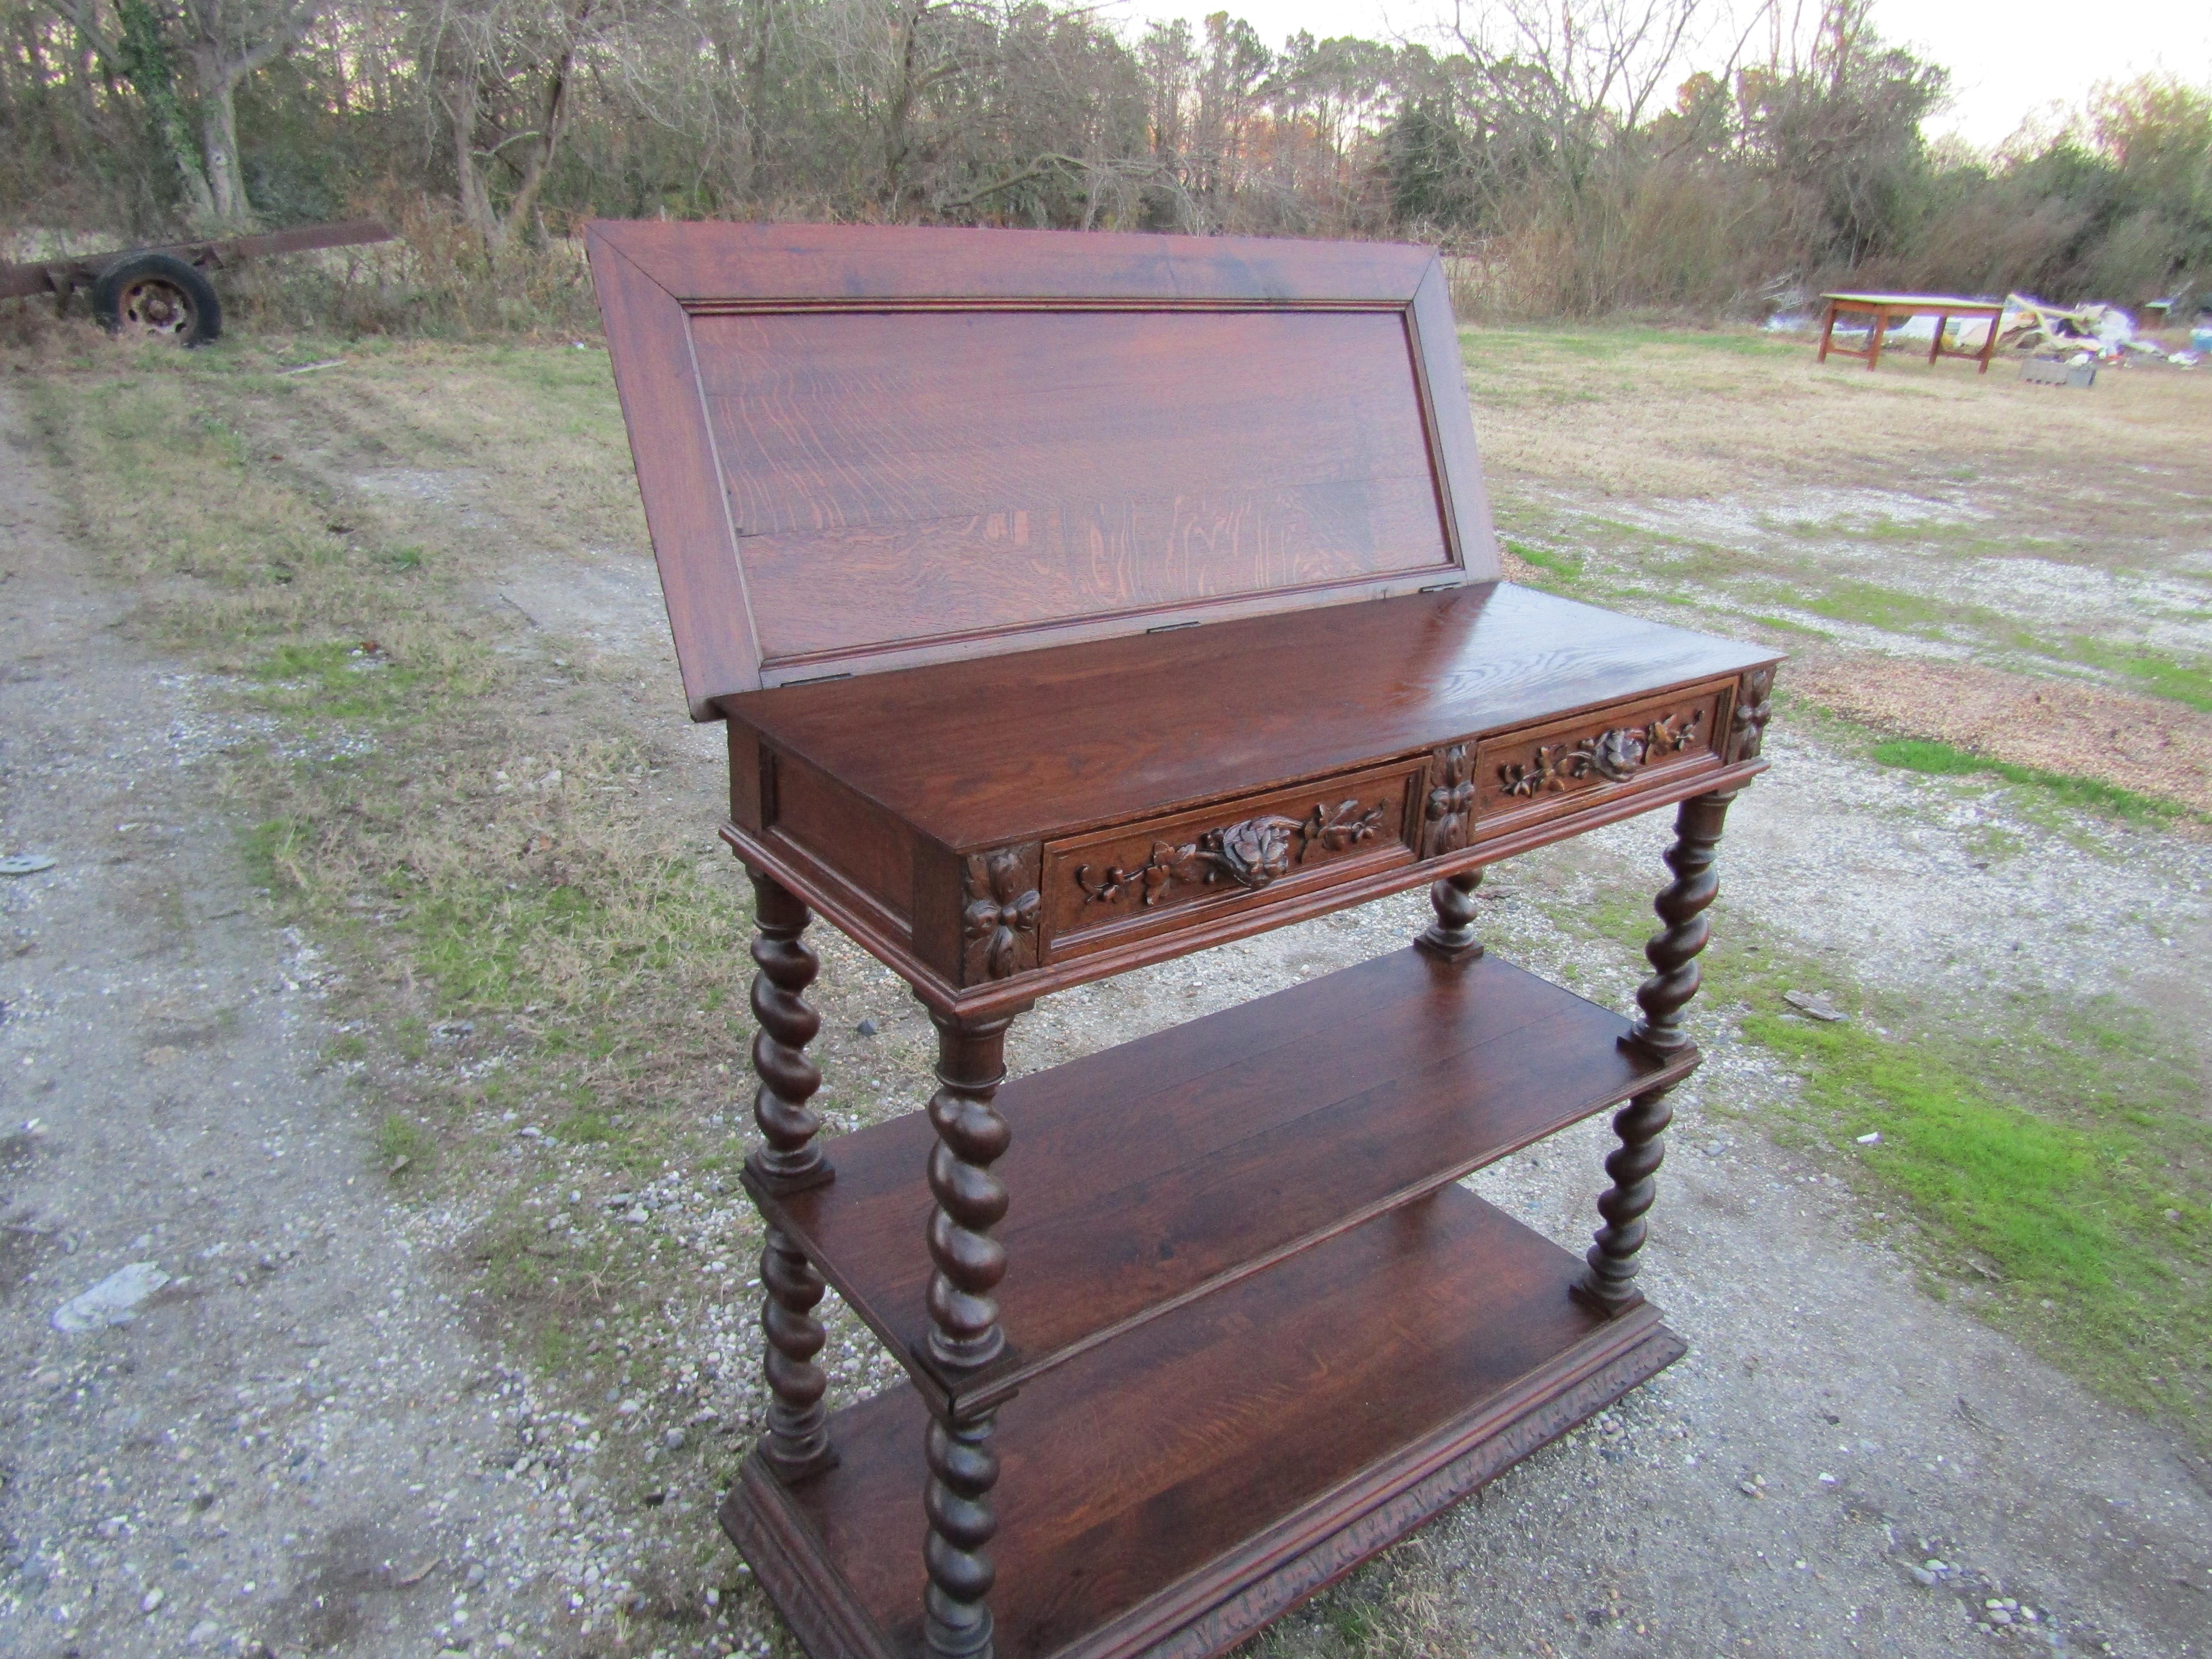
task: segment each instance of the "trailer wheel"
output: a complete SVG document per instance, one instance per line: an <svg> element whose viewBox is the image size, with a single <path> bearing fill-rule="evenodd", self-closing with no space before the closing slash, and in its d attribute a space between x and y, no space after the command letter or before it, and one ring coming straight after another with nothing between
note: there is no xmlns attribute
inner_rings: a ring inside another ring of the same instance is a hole
<svg viewBox="0 0 2212 1659"><path fill-rule="evenodd" d="M193 266L169 254L149 252L125 257L100 274L92 289L94 315L112 335L168 341L185 346L196 346L218 338L222 324L220 301L205 276Z"/></svg>

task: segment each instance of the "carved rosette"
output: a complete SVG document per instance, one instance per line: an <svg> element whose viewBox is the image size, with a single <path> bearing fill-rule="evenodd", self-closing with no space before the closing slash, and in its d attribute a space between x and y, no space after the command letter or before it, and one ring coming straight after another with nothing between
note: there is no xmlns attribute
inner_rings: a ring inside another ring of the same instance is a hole
<svg viewBox="0 0 2212 1659"><path fill-rule="evenodd" d="M1432 783L1425 803L1421 855L1431 859L1462 849L1471 838L1477 797L1468 745L1453 744L1433 752L1431 773Z"/></svg>
<svg viewBox="0 0 2212 1659"><path fill-rule="evenodd" d="M1771 716L1771 696L1776 674L1776 666L1769 665L1747 673L1740 679L1723 759L1732 763L1759 756L1765 731Z"/></svg>
<svg viewBox="0 0 2212 1659"><path fill-rule="evenodd" d="M1132 868L1111 865L1094 881L1091 865L1079 865L1073 872L1087 903L1109 903L1131 891L1139 892L1144 907L1157 906L1179 883L1204 884L1226 881L1249 890L1260 890L1319 853L1337 854L1368 843L1380 834L1388 810L1387 801L1364 805L1355 797L1331 805L1319 803L1304 818L1265 815L1206 831L1192 842L1180 845L1155 842L1144 864Z"/></svg>
<svg viewBox="0 0 2212 1659"><path fill-rule="evenodd" d="M1660 716L1643 726L1618 727L1570 743L1540 746L1528 763L1507 763L1498 769L1504 794L1519 799L1566 790L1571 784L1593 778L1616 782L1626 781L1651 763L1695 746L1703 740L1704 708Z"/></svg>
<svg viewBox="0 0 2212 1659"><path fill-rule="evenodd" d="M964 979L967 983L1001 978L1036 967L1038 958L1038 927L1042 902L1030 862L1020 849L1005 848L969 856L964 861L963 924Z"/></svg>

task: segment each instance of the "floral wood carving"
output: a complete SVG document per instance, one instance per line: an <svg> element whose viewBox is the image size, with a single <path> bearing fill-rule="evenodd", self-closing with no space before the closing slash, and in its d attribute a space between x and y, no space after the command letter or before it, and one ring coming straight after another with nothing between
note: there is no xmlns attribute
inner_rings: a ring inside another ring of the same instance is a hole
<svg viewBox="0 0 2212 1659"><path fill-rule="evenodd" d="M1528 763L1509 763L1498 769L1505 794L1521 799L1566 789L1571 784L1593 776L1616 782L1626 781L1656 759L1689 749L1700 741L1705 709L1698 708L1682 714L1662 715L1645 726L1614 728L1571 744L1540 746Z"/></svg>
<svg viewBox="0 0 2212 1659"><path fill-rule="evenodd" d="M1387 811L1387 801L1364 807L1356 798L1331 805L1319 804L1303 820L1270 814L1210 830L1180 846L1155 842L1145 863L1133 868L1109 865L1102 878L1093 882L1089 864L1078 866L1073 873L1087 902L1109 902L1133 890L1139 892L1143 906L1155 906L1179 883L1208 884L1226 880L1251 891L1263 888L1297 865L1303 866L1316 849L1334 854L1367 843L1379 835Z"/></svg>
<svg viewBox="0 0 2212 1659"><path fill-rule="evenodd" d="M966 980L971 984L983 978L1000 978L1036 965L1038 922L1042 900L1018 849L1002 849L967 857L963 884L967 902L963 913Z"/></svg>
<svg viewBox="0 0 2212 1659"><path fill-rule="evenodd" d="M1437 781L1429 792L1425 805L1421 854L1426 859L1460 850L1467 845L1471 833L1477 796L1467 744L1453 744L1435 752L1431 764Z"/></svg>
<svg viewBox="0 0 2212 1659"><path fill-rule="evenodd" d="M1764 733L1771 717L1771 696L1776 672L1771 665L1745 674L1740 680L1725 757L1731 763L1759 756Z"/></svg>

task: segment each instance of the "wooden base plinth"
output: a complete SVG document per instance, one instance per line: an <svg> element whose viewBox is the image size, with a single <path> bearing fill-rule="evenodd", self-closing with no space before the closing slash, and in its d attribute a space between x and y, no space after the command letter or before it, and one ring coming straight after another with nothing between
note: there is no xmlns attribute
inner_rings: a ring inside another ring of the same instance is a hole
<svg viewBox="0 0 2212 1659"><path fill-rule="evenodd" d="M1648 1304L1607 1320L1571 1297L1583 1262L1455 1186L1390 1211L1139 1327L1033 1381L1000 1410L995 1651L1005 1659L1114 1659L1143 1653L1198 1659L1229 1648L1680 1357L1686 1348ZM924 1405L903 1385L831 1419L841 1466L786 1487L755 1454L721 1510L725 1527L814 1659L910 1659L921 1650Z"/></svg>

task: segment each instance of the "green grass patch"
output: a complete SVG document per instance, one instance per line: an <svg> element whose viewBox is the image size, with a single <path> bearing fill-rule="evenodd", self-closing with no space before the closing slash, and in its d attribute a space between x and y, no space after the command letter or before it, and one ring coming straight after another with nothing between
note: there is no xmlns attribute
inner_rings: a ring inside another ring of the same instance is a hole
<svg viewBox="0 0 2212 1659"><path fill-rule="evenodd" d="M1565 586L1577 582L1583 573L1583 562L1578 555L1558 551L1532 544L1506 538L1504 544L1507 550L1524 562L1558 579L1556 582L1545 584L1548 586Z"/></svg>
<svg viewBox="0 0 2212 1659"><path fill-rule="evenodd" d="M1619 362L1649 349L1683 349L1728 356L1794 357L1802 352L1796 342L1779 342L1756 331L1725 329L1669 329L1649 326L1625 325L1572 329L1491 326L1462 327L1459 332L1462 349L1471 364L1480 366L1494 356L1505 342L1512 351L1547 351L1559 356L1606 362Z"/></svg>
<svg viewBox="0 0 2212 1659"><path fill-rule="evenodd" d="M555 1133L562 1141L580 1145L596 1145L611 1142L615 1137L615 1129L607 1114L594 1110L582 1110L569 1115L556 1124Z"/></svg>
<svg viewBox="0 0 2212 1659"><path fill-rule="evenodd" d="M283 645L250 667L248 678L258 684L257 702L271 711L321 719L390 719L407 702L407 694L423 680L422 672L395 662L374 641L343 641Z"/></svg>
<svg viewBox="0 0 2212 1659"><path fill-rule="evenodd" d="M2202 662L2182 661L2144 650L2116 647L2087 641L2075 641L2069 652L2075 659L2119 675L2148 694L2179 702L2201 712L2212 712L2212 666Z"/></svg>
<svg viewBox="0 0 2212 1659"><path fill-rule="evenodd" d="M1942 633L1948 625L1961 618L1960 606L1863 581L1842 581L1830 584L1824 592L1802 600L1802 608L1824 617L1879 628L1892 632L1929 635Z"/></svg>
<svg viewBox="0 0 2212 1659"><path fill-rule="evenodd" d="M375 1138L375 1150L380 1166L395 1179L406 1173L418 1173L428 1165L435 1149L435 1140L428 1129L411 1117L397 1112L386 1115L380 1125Z"/></svg>
<svg viewBox="0 0 2212 1659"><path fill-rule="evenodd" d="M2116 817L2132 823L2160 826L2200 817L2183 805L2096 780L2062 774L1982 756L1938 740L1895 739L1876 743L1869 752L1880 764L1936 775L1989 775L2036 791L2059 805Z"/></svg>
<svg viewBox="0 0 2212 1659"><path fill-rule="evenodd" d="M2111 1397L2179 1418L2199 1441L2212 1439L2212 1133L2191 1109L2202 1082L2139 1012L2108 1004L2075 1011L2021 1008L2018 1028L1996 1037L1892 1024L1887 1037L1871 1027L1900 1017L1864 1008L1849 1024L1828 1024L1790 1017L1778 998L1786 974L1770 963L1747 971L1756 988L1743 1035L1787 1060L1803 1079L1800 1100L1783 1109L1877 1201L1907 1212L1921 1229L1917 1249L1941 1278L1995 1291L2008 1325L2023 1328Z"/></svg>

